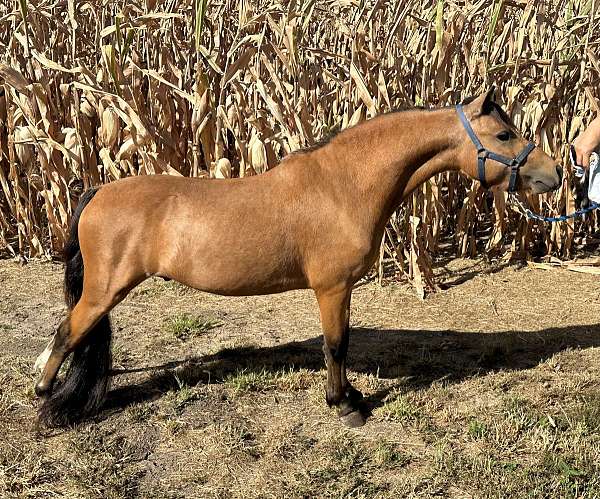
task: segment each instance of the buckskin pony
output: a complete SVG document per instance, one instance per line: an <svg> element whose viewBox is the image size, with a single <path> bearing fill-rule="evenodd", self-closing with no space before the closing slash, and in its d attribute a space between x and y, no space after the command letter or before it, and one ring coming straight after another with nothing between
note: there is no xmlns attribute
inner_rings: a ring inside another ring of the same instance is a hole
<svg viewBox="0 0 600 499"><path fill-rule="evenodd" d="M64 425L92 415L100 409L108 386L111 363L109 312L136 286L153 275L171 279L199 290L222 295L260 295L307 288L313 289L319 305L327 370L326 402L339 408L339 417L349 426L360 426L366 421L359 404L362 396L348 381L346 373L351 293L355 283L369 271L377 257L385 227L390 215L415 188L434 175L447 170L457 170L494 188L542 193L556 189L562 182L562 170L551 158L521 137L490 91L459 106L429 110L415 109L381 115L337 134L325 144L288 155L279 165L261 175L238 179L212 180L159 175L126 178L85 192L72 218L69 239L65 248L65 292L69 313L57 330L35 391L43 400L38 419L46 425ZM63 381L52 391L57 374L67 355L73 356Z"/></svg>

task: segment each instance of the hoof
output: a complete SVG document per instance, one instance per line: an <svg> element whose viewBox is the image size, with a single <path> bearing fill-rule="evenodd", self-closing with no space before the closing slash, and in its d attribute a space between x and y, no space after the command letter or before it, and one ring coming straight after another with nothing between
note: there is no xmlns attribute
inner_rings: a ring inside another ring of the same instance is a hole
<svg viewBox="0 0 600 499"><path fill-rule="evenodd" d="M357 428L362 426L366 423L366 419L363 415L359 409L357 409L347 414L339 417L345 426L352 428Z"/></svg>
<svg viewBox="0 0 600 499"><path fill-rule="evenodd" d="M362 426L366 423L366 418L361 411L360 407L355 403L353 403L349 398L340 403L340 408L338 414L341 420L345 425L349 427L354 428Z"/></svg>

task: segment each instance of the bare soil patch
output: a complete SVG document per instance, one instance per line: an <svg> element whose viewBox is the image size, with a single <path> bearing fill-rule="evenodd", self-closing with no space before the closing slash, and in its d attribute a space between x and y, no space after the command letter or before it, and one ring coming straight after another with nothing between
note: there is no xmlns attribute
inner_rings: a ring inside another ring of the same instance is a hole
<svg viewBox="0 0 600 499"><path fill-rule="evenodd" d="M352 381L366 396L372 414L366 426L355 431L344 428L324 402L324 373L317 305L309 290L264 297L224 298L189 290L171 282L149 281L137 288L113 314L115 328L113 389L99 418L59 432L36 429L33 363L63 315L61 266L47 263L18 264L4 260L0 264L0 332L2 339L0 381L0 496L9 497L419 497L600 496L600 278L568 271L489 267L477 261L455 261L439 271L458 284L421 302L403 284L362 284L354 291L349 365Z"/></svg>

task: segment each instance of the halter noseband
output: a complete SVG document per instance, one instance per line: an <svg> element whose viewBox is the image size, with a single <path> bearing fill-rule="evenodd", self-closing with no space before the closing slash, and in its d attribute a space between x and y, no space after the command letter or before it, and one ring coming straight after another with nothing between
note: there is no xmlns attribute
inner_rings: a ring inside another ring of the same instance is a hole
<svg viewBox="0 0 600 499"><path fill-rule="evenodd" d="M508 188L508 192L516 192L516 188L517 176L520 168L526 160L528 156L536 146L533 142L529 142L517 156L512 159L488 150L482 144L475 133L470 123L463 110L463 106L459 104L456 107L459 117L467 133L477 149L478 163L478 177L483 187L487 188L488 186L485 180L485 163L488 158L510 167L511 171Z"/></svg>

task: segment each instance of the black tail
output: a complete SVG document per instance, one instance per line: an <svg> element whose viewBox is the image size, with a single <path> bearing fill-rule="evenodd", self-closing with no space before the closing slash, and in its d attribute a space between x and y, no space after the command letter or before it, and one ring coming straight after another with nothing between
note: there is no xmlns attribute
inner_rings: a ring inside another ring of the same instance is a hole
<svg viewBox="0 0 600 499"><path fill-rule="evenodd" d="M74 350L70 364L62 382L54 390L52 394L41 406L39 412L39 420L48 426L62 426L70 424L95 414L101 406L109 386L109 375L111 367L111 338L112 334L108 315L104 315L87 335L85 340ZM69 238L64 249L65 271L64 292L69 311L76 305L82 295L84 270L83 260L79 245L78 226L81 213L97 192L96 188L87 191L82 195L71 221Z"/></svg>

